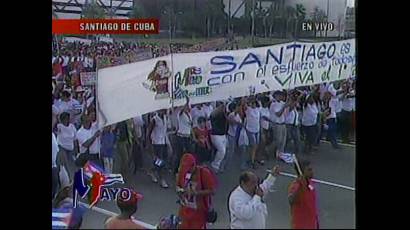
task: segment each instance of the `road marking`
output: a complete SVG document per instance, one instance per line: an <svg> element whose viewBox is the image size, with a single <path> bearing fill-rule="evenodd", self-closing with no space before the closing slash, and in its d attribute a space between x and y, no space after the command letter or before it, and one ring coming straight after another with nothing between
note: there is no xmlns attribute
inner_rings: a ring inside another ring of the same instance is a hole
<svg viewBox="0 0 410 230"><path fill-rule="evenodd" d="M116 216L119 214L100 208L95 206L91 208L90 207L88 204L82 202L78 202L82 205L89 209L100 213L109 216ZM138 220L132 220L136 223L142 226L147 229L157 229L157 227ZM70 200L72 201L71 197Z"/></svg>
<svg viewBox="0 0 410 230"><path fill-rule="evenodd" d="M338 142L338 145L344 146L351 147L355 148L357 146L355 144L351 144L341 143ZM325 140L321 140L321 142L326 143L330 143L330 142Z"/></svg>
<svg viewBox="0 0 410 230"><path fill-rule="evenodd" d="M311 180L317 183L324 184L345 189L353 191L355 191L355 188L347 186L334 183L320 180L314 179ZM298 177L296 175L283 172L280 172L280 176L281 175L294 178ZM266 170L269 172L271 172L271 170Z"/></svg>

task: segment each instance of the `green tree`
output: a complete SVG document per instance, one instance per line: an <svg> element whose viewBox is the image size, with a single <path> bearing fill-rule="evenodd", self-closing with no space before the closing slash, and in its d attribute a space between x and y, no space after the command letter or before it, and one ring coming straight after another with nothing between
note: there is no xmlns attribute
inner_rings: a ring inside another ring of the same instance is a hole
<svg viewBox="0 0 410 230"><path fill-rule="evenodd" d="M222 1L220 0L208 0L206 4L205 11L206 23L207 33L206 31L207 37L209 37L213 35L211 34L218 33L221 31L222 26L225 27L226 25L226 20L227 16L225 12L224 11L224 5Z"/></svg>
<svg viewBox="0 0 410 230"><path fill-rule="evenodd" d="M106 18L107 14L103 7L94 2L87 4L82 10L82 18L89 19L102 19Z"/></svg>
<svg viewBox="0 0 410 230"><path fill-rule="evenodd" d="M296 10L295 8L291 6L287 6L286 8L285 15L284 20L285 18L285 29L284 38L286 38L289 33L289 25L294 19L295 21L296 15Z"/></svg>
<svg viewBox="0 0 410 230"><path fill-rule="evenodd" d="M294 33L295 38L297 38L300 30L301 24L306 18L306 8L301 4L296 4L296 12L295 29L295 35Z"/></svg>
<svg viewBox="0 0 410 230"><path fill-rule="evenodd" d="M143 5L140 4L136 2L135 1L132 11L130 11L130 18L143 18L148 16L146 11L143 6Z"/></svg>

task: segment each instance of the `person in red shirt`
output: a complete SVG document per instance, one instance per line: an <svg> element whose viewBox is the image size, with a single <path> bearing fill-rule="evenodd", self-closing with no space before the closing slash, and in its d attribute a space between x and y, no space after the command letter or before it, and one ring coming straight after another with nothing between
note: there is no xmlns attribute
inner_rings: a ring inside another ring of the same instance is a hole
<svg viewBox="0 0 410 230"><path fill-rule="evenodd" d="M105 223L105 229L145 229L144 227L137 223L132 215L137 211L137 206L138 200L142 199L142 195L135 192L132 192L131 198L128 200L123 200L120 195L119 197L118 195L117 201L117 205L121 212L119 215L108 218L106 222Z"/></svg>
<svg viewBox="0 0 410 230"><path fill-rule="evenodd" d="M313 175L313 171L309 161L304 160L299 162L300 168L302 176L296 168L297 175L298 173L298 178L291 183L289 187L288 193L288 197L291 208L291 229L319 229L318 211L316 201L316 193L312 179Z"/></svg>
<svg viewBox="0 0 410 230"><path fill-rule="evenodd" d="M199 163L202 164L203 162L210 161L210 155L211 147L210 140L209 131L206 126L206 118L204 117L199 117L198 120L198 127L193 128L193 139L195 143L195 154L197 158L196 158Z"/></svg>
<svg viewBox="0 0 410 230"><path fill-rule="evenodd" d="M181 218L181 224L179 225L179 229L206 229L207 215L210 209L211 197L215 192L216 186L216 178L209 169L205 167L197 166L196 159L192 154L187 153L182 156L176 183L177 187L177 192L180 199L180 207L178 216Z"/></svg>

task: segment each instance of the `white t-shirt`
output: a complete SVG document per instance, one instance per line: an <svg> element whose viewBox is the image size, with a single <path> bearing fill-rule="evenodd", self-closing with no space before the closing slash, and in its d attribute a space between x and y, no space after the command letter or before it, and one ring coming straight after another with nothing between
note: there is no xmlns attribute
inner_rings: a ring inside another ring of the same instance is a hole
<svg viewBox="0 0 410 230"><path fill-rule="evenodd" d="M269 110L268 108L263 108L263 106L260 110L261 119L260 120L260 124L263 129L268 130L269 128L269 121L265 121L267 120L263 119L263 117L268 117L269 119L270 115Z"/></svg>
<svg viewBox="0 0 410 230"><path fill-rule="evenodd" d="M317 116L319 112L319 110L315 103L311 105L311 104L308 103L306 107L303 109L302 116L302 125L305 126L309 126L316 125L317 121Z"/></svg>
<svg viewBox="0 0 410 230"><path fill-rule="evenodd" d="M203 105L203 108L202 108L204 111L207 119L210 119L209 118L214 109L215 108L211 105L207 106L208 105ZM209 129L213 128L211 126L211 124L210 120L208 120L207 123L207 128Z"/></svg>
<svg viewBox="0 0 410 230"><path fill-rule="evenodd" d="M330 119L328 118L336 118L336 112L338 101L338 99L334 97L332 97L329 102L329 106L331 110L330 113L330 115L326 118Z"/></svg>
<svg viewBox="0 0 410 230"><path fill-rule="evenodd" d="M257 108L247 107L245 112L246 116L246 130L253 133L259 133L260 129L260 108Z"/></svg>
<svg viewBox="0 0 410 230"><path fill-rule="evenodd" d="M152 144L166 144L167 128L167 120L166 115L164 120L161 118L156 114L152 119L155 121L155 125L153 129L151 134L151 138Z"/></svg>
<svg viewBox="0 0 410 230"><path fill-rule="evenodd" d="M294 109L290 111L286 114L285 118L285 122L286 124L298 126L299 124L299 114L296 109Z"/></svg>
<svg viewBox="0 0 410 230"><path fill-rule="evenodd" d="M92 137L97 131L98 130L96 125L94 123L89 130L85 129L83 126L78 130L77 135L77 139L79 143L80 153L85 153L87 150L87 148L83 146L83 142L84 143ZM100 137L98 137L92 144L89 148L89 153L92 154L98 154L100 151Z"/></svg>
<svg viewBox="0 0 410 230"><path fill-rule="evenodd" d="M285 119L285 112L283 112L281 116L277 116L276 113L278 112L284 107L285 103L283 101L279 101L279 102L274 101L273 103L272 101L270 108L270 112L271 120L277 123L282 124L284 123Z"/></svg>
<svg viewBox="0 0 410 230"><path fill-rule="evenodd" d="M345 98L344 100L343 98L341 105L342 103L341 109L342 109L349 112L352 111L353 111L354 107L354 98Z"/></svg>
<svg viewBox="0 0 410 230"><path fill-rule="evenodd" d="M76 138L76 133L77 131L74 125L70 123L68 126L64 126L64 125L60 123L58 124L57 125L57 143L63 148L70 151L74 150L74 142Z"/></svg>
<svg viewBox="0 0 410 230"><path fill-rule="evenodd" d="M63 60L62 67L64 67L68 65L69 61L70 58L67 56L63 56L62 58Z"/></svg>
<svg viewBox="0 0 410 230"><path fill-rule="evenodd" d="M235 137L236 136L236 132L238 125L239 124L233 124L229 123L228 130L228 135ZM239 114L234 114L236 113L232 112L228 115L228 119L233 120L237 122L242 122L242 120Z"/></svg>
<svg viewBox="0 0 410 230"><path fill-rule="evenodd" d="M142 128L144 124L144 122L141 115L134 117L133 120L135 131L138 138L141 138L142 136Z"/></svg>
<svg viewBox="0 0 410 230"><path fill-rule="evenodd" d="M56 160L59 149L56 137L55 136L53 132L52 134L52 167L57 167Z"/></svg>
<svg viewBox="0 0 410 230"><path fill-rule="evenodd" d="M189 135L191 134L192 124L192 120L191 115L184 112L182 114L178 113L177 115L178 125L178 129L177 133L180 134L185 135Z"/></svg>
<svg viewBox="0 0 410 230"><path fill-rule="evenodd" d="M197 107L193 107L195 108L192 108L191 113L193 123L193 127L197 127L198 125L198 118L201 117L205 117L206 119L206 114L204 109L203 108L199 109Z"/></svg>

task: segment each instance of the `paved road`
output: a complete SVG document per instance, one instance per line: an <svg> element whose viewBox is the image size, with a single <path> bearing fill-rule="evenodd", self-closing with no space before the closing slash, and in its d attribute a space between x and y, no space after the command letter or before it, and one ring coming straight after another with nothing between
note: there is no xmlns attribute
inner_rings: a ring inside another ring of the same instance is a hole
<svg viewBox="0 0 410 230"><path fill-rule="evenodd" d="M178 207L176 203L175 184L170 174L167 179L170 183L170 188L166 189L162 189L159 185L151 182L150 177L141 172L134 176L126 176L128 182L127 186L131 187L140 192L144 195L144 199L139 203L139 209L135 215L138 219L151 224L156 224L161 216L177 213ZM317 153L315 153L310 157L314 171L314 178L321 180L331 182L351 187L355 187L355 147L344 146L339 150L335 150L327 143L322 143ZM317 184L317 188L320 216L320 228L355 228L355 192L348 190L321 184ZM290 224L289 205L287 199L287 188L292 179L284 176L280 176L275 185L276 192L270 193L266 200L268 208L269 217L266 224L267 228L289 228ZM227 211L227 197L229 192L237 185L240 172L239 167L239 157L235 156L230 169L222 174L218 175L219 185L214 203L215 208L218 212L218 222L209 228L229 228L229 217ZM85 228L103 228L104 220L108 217L94 211L89 211L85 214L82 227ZM107 210L118 213L119 211L114 202L102 202L97 206ZM265 166L261 166L255 171L260 177L264 177L266 174L265 170L276 162L271 161L266 162ZM284 172L295 174L291 166L281 162L279 162Z"/></svg>

